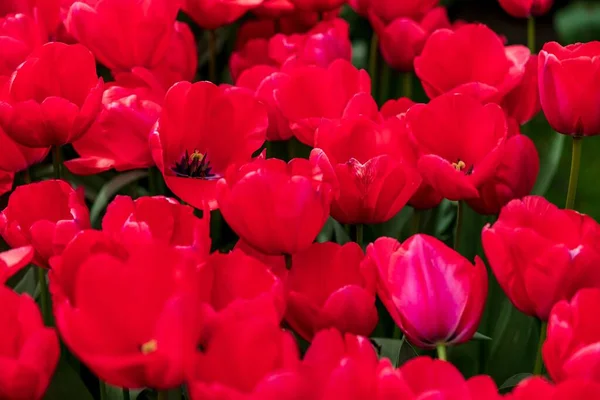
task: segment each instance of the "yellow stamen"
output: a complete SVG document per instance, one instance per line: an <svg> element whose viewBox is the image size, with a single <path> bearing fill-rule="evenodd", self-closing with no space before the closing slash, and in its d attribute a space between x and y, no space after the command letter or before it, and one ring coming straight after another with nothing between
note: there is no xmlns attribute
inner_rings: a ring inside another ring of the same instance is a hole
<svg viewBox="0 0 600 400"><path fill-rule="evenodd" d="M153 339L149 341L143 344L142 343L141 350L142 354L147 355L156 351L157 349L157 340Z"/></svg>
<svg viewBox="0 0 600 400"><path fill-rule="evenodd" d="M194 162L192 161L197 160L200 162L203 160L204 156L205 155L197 150L193 150L195 151L190 155L190 162Z"/></svg>
<svg viewBox="0 0 600 400"><path fill-rule="evenodd" d="M466 169L466 163L461 160L457 161L459 162L453 163L452 162L452 166L458 171L462 171L465 167Z"/></svg>

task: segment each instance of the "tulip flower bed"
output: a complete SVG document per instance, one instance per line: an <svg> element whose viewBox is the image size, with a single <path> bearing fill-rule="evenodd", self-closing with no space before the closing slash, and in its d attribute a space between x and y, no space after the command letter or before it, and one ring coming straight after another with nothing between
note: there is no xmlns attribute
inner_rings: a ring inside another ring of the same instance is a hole
<svg viewBox="0 0 600 400"><path fill-rule="evenodd" d="M600 42L536 45L535 18L550 11L552 0L498 0L504 11L528 26L528 44L513 44L484 24L451 19L437 0L1 0L0 21L0 399L238 400L571 399L600 399L600 328L595 318L600 309L600 225L591 217L575 210L582 149L600 131ZM568 181L555 179L562 150L571 151ZM365 25L368 34L357 38L354 25ZM561 198L544 197L552 186Z"/></svg>

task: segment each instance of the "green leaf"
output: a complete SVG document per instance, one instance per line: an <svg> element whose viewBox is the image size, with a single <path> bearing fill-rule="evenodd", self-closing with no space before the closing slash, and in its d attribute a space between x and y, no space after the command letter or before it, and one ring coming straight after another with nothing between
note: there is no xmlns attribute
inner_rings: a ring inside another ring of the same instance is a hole
<svg viewBox="0 0 600 400"><path fill-rule="evenodd" d="M492 338L483 334L479 332L476 332L473 337L472 339L477 340L493 341L492 340Z"/></svg>
<svg viewBox="0 0 600 400"><path fill-rule="evenodd" d="M338 244L342 244L342 245L351 241L350 237L348 233L344 227L340 223L333 219L331 219L334 232L335 236L335 240Z"/></svg>
<svg viewBox="0 0 600 400"><path fill-rule="evenodd" d="M499 391L505 392L508 391L519 384L522 381L532 376L532 374L530 373L519 373L514 375L509 378L499 387Z"/></svg>
<svg viewBox="0 0 600 400"><path fill-rule="evenodd" d="M600 40L600 4L589 2L574 2L556 12L555 19L555 27L561 42L564 44L580 42L586 42Z"/></svg>
<svg viewBox="0 0 600 400"><path fill-rule="evenodd" d="M334 233L334 222L333 218L329 217L316 239L317 242L322 243L330 241L332 241Z"/></svg>
<svg viewBox="0 0 600 400"><path fill-rule="evenodd" d="M566 139L565 135L558 134L551 129L546 121L543 117L539 116L525 126L524 131L534 142L540 158L540 165L538 177L531 194L541 195L545 195L552 183L557 173L561 158L563 154Z"/></svg>
<svg viewBox="0 0 600 400"><path fill-rule="evenodd" d="M106 385L106 399L102 400L125 400L123 389L109 385ZM138 395L144 391L144 389L137 389L135 390L129 390L129 396L130 400L134 400L137 399Z"/></svg>
<svg viewBox="0 0 600 400"><path fill-rule="evenodd" d="M86 400L94 400L81 378L66 360L62 356L44 397L45 400L69 399Z"/></svg>
<svg viewBox="0 0 600 400"><path fill-rule="evenodd" d="M36 293L37 283L35 274L35 270L36 266L29 266L20 280L16 283L14 287L14 291L20 294L26 293L33 297L34 297Z"/></svg>
<svg viewBox="0 0 600 400"><path fill-rule="evenodd" d="M403 364L410 359L418 356L418 354L403 335L402 339L382 338L372 338L370 339L378 351L380 358L388 358L395 368L396 367Z"/></svg>
<svg viewBox="0 0 600 400"><path fill-rule="evenodd" d="M97 197L90 210L90 217L92 225L96 227L103 210L105 209L109 202L119 191L128 185L138 180L147 176L148 174L146 170L132 170L118 175L105 184L99 192Z"/></svg>

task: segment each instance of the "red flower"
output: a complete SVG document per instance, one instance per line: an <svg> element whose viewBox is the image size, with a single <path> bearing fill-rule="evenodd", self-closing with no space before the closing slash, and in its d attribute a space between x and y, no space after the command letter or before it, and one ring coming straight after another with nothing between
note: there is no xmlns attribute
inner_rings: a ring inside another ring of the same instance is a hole
<svg viewBox="0 0 600 400"><path fill-rule="evenodd" d="M492 226L488 225L483 229L482 240L486 256L499 283L516 308L528 315L536 316L542 320L547 320L552 306L561 300L569 300L579 289L589 287L600 287L600 270L596 267L600 260L598 245L600 238L600 227L592 218L571 210L561 210L540 196L529 196L521 200L514 200L504 206L496 223Z"/></svg>
<svg viewBox="0 0 600 400"><path fill-rule="evenodd" d="M293 254L309 247L324 225L329 215L330 205L338 186L327 158L320 156L315 149L309 159L293 159L288 164L278 159L266 159L260 158L238 168L230 168L223 179L218 181L216 197L223 217L239 237L258 250L267 254Z"/></svg>
<svg viewBox="0 0 600 400"><path fill-rule="evenodd" d="M600 134L600 114L595 106L600 100L600 42L595 42L574 44L563 47L555 42L547 42L538 56L538 74L541 106L547 119L554 130L564 134L582 136L587 136Z"/></svg>
<svg viewBox="0 0 600 400"><path fill-rule="evenodd" d="M58 146L72 142L84 134L96 118L101 108L103 84L96 74L95 60L90 52L81 45L66 45L62 43L54 42L44 45L33 52L25 62L18 67L11 80L8 99L4 100L0 99L0 124L11 138L20 144L30 147L39 147Z"/></svg>
<svg viewBox="0 0 600 400"><path fill-rule="evenodd" d="M185 366L189 363L188 357L193 353L202 326L197 323L198 314L196 278L196 262L162 240L135 240L136 232L131 232L127 240L115 241L99 231L86 230L75 237L69 244L62 255L51 260L50 289L53 299L55 320L62 338L71 351L101 379L109 384L127 388L150 387L167 389L183 384Z"/></svg>
<svg viewBox="0 0 600 400"><path fill-rule="evenodd" d="M59 11L60 13L61 0L3 0L0 4L0 17L15 13L22 13L34 18L39 26L43 31L46 37L48 33L53 34L60 24L60 20ZM69 2L74 0L62 0L62 2Z"/></svg>
<svg viewBox="0 0 600 400"><path fill-rule="evenodd" d="M413 236L402 244L391 238L380 238L368 246L365 267L374 264L379 274L378 295L396 323L412 343L422 348L435 348L437 344L454 344L466 342L474 335L480 320L487 293L487 275L485 266L479 257L475 257L475 265L437 239L427 235L419 234Z"/></svg>
<svg viewBox="0 0 600 400"><path fill-rule="evenodd" d="M422 104L411 107L406 114L407 124L419 153L418 168L424 181L430 185L441 195L450 200L461 200L478 197L478 188L494 175L503 153L507 132L506 118L501 108L495 104L482 105L470 96L449 93L432 100L427 105ZM439 127L444 127L442 133Z"/></svg>
<svg viewBox="0 0 600 400"><path fill-rule="evenodd" d="M388 23L398 18L409 18L413 20L420 20L433 8L438 4L439 0L409 0L398 2L399 1L379 0L370 0L369 5L370 9L381 19L385 22Z"/></svg>
<svg viewBox="0 0 600 400"><path fill-rule="evenodd" d="M407 17L399 17L392 20L389 24L385 24L372 9L369 13L369 19L379 38L379 47L386 63L396 70L407 72L415 70L413 63L416 56L420 55L426 40L432 32L438 29L446 28L450 30L451 26L447 14L445 7L436 7L429 11L421 20L417 21Z"/></svg>
<svg viewBox="0 0 600 400"><path fill-rule="evenodd" d="M159 0L100 0L90 3L78 1L71 6L65 22L68 32L72 35L81 43L90 49L100 63L112 70L128 70L136 66L152 69L167 55L173 32L174 24L179 7L179 1Z"/></svg>
<svg viewBox="0 0 600 400"><path fill-rule="evenodd" d="M287 277L286 284L288 292L288 304L286 320L295 331L307 340L311 340L315 333L322 329L334 327L343 332L366 336L371 334L378 322L377 310L375 306L375 279L374 270L361 269L360 264L364 256L361 246L351 242L344 245L328 242L326 243L314 243L307 249L294 255L292 259L292 267Z"/></svg>
<svg viewBox="0 0 600 400"><path fill-rule="evenodd" d="M513 120L509 122L509 134L501 158L494 175L479 187L479 197L467 200L467 202L472 209L481 214L497 214L503 206L513 199L521 198L529 194L533 188L539 172L539 158L534 142L528 137L520 133L517 122Z"/></svg>
<svg viewBox="0 0 600 400"><path fill-rule="evenodd" d="M547 338L543 346L544 362L550 375L555 382L560 382L573 378L582 378L600 383L600 329L598 329L596 313L600 306L600 291L597 287L593 289L582 289L569 301L560 301L552 309L548 323Z"/></svg>
<svg viewBox="0 0 600 400"><path fill-rule="evenodd" d="M535 376L522 381L519 384L510 395L504 397L508 400L533 400L537 399L558 400L586 400L600 398L600 384L587 380L575 379L566 381L554 386L543 378Z"/></svg>
<svg viewBox="0 0 600 400"><path fill-rule="evenodd" d="M223 26L231 24L244 15L248 11L260 5L264 0L231 0L227 1L213 0L183 0L182 8L201 28L209 30L214 30Z"/></svg>
<svg viewBox="0 0 600 400"><path fill-rule="evenodd" d="M499 0L500 6L510 15L517 18L527 18L533 16L540 16L547 13L553 4L553 0Z"/></svg>
<svg viewBox="0 0 600 400"><path fill-rule="evenodd" d="M0 253L0 285L2 285L12 276L26 266L32 261L34 254L34 249L30 245L21 247L6 251Z"/></svg>
<svg viewBox="0 0 600 400"><path fill-rule="evenodd" d="M345 0L289 0L298 10L306 11L319 12L326 12L331 11L337 9L342 6L345 2Z"/></svg>
<svg viewBox="0 0 600 400"><path fill-rule="evenodd" d="M366 93L370 93L371 88L370 79L366 71L354 68L348 61L339 59L333 62L326 69L314 66L297 67L289 71L289 79L284 79L275 93L275 97L284 116L289 120L290 126L296 137L302 142L313 147L315 131L324 119L337 119L343 116L346 110L353 106L353 99Z"/></svg>
<svg viewBox="0 0 600 400"><path fill-rule="evenodd" d="M32 244L35 250L34 263L41 267L47 267L49 258L55 254L59 254L74 236L82 230L90 227L89 215L83 196L83 190L74 191L66 182L59 180L49 180L18 187L9 197L8 205L0 214L0 234L11 247L18 247Z"/></svg>
<svg viewBox="0 0 600 400"><path fill-rule="evenodd" d="M111 86L104 91L103 100L104 106L96 121L82 138L74 142L73 146L81 158L65 161L65 166L72 172L79 175L91 175L114 168L118 171L124 171L140 168L148 168L154 164L148 143L148 137L160 113L162 100L157 100L158 94L144 88L133 89L117 86Z"/></svg>
<svg viewBox="0 0 600 400"><path fill-rule="evenodd" d="M402 122L396 116L379 123L364 116L353 116L334 122L322 124L315 135L315 145L323 150L331 161L340 184L340 196L332 203L331 216L341 223L355 224L359 223L366 224L381 223L387 221L397 214L406 204L419 187L422 179L416 169L403 155L408 139Z"/></svg>
<svg viewBox="0 0 600 400"><path fill-rule="evenodd" d="M4 194L12 190L13 183L14 173L10 172L7 172L0 170L0 195Z"/></svg>
<svg viewBox="0 0 600 400"><path fill-rule="evenodd" d="M108 206L102 221L102 231L112 236L116 241L123 240L133 232L139 235L147 235L157 240L161 240L178 249L191 252L203 260L207 258L210 252L211 240L209 235L210 221L210 213L206 212L202 219L195 216L193 208L181 204L175 200L163 196L147 197L140 197L134 201L128 196L117 196Z"/></svg>
<svg viewBox="0 0 600 400"><path fill-rule="evenodd" d="M512 90L505 96L500 104L510 117L515 118L521 126L532 119L541 109L538 85L538 55L531 55L525 67L525 72L522 81Z"/></svg>
<svg viewBox="0 0 600 400"><path fill-rule="evenodd" d="M426 93L430 98L434 98L446 92L469 94L485 102L491 101L498 102L521 82L530 53L526 46L516 45L505 47L500 37L485 25L479 24L464 24L454 31L447 29L440 29L433 33L426 42L421 55L415 58L414 64L416 74L420 79Z"/></svg>
<svg viewBox="0 0 600 400"><path fill-rule="evenodd" d="M232 307L219 314L217 318L209 324L208 331L198 346L200 351L196 352L194 365L189 369L187 378L191 399L196 400L232 400L245 399L252 400L307 399L302 394L305 389L297 369L299 362L299 358L297 346L291 333L281 329L277 312L272 307L251 307L246 303Z"/></svg>
<svg viewBox="0 0 600 400"><path fill-rule="evenodd" d="M45 327L37 305L33 299L27 295L19 295L6 287L0 285L0 304L2 304L2 313L0 313L0 368L2 372L0 376L0 397L4 399L25 399L38 400L42 398L44 394L56 367L60 354L59 344L57 336L53 329Z"/></svg>
<svg viewBox="0 0 600 400"><path fill-rule="evenodd" d="M200 82L193 84L186 82L180 82L172 87L167 93L156 129L151 133L150 142L153 158L164 177L167 185L178 197L196 208L203 209L206 203L213 209L217 208L215 190L218 178L223 175L229 165L249 161L253 153L263 145L268 122L268 117L263 105L245 90L223 86L219 87L209 82Z"/></svg>
<svg viewBox="0 0 600 400"><path fill-rule="evenodd" d="M238 79L242 72L254 66L260 65L263 66L269 65L276 66L277 64L269 55L269 39L275 35L275 23L271 20L250 20L241 25L237 32L235 48L229 59L229 65L230 71L233 81L237 83Z"/></svg>
<svg viewBox="0 0 600 400"><path fill-rule="evenodd" d="M24 14L9 15L4 18L0 18L0 45L2 49L0 56L0 75L11 75L16 68L26 59L33 50L39 47L46 42L42 28L37 24L34 18Z"/></svg>
<svg viewBox="0 0 600 400"><path fill-rule="evenodd" d="M0 128L0 149L2 149L2 157L0 157L0 171L11 172L18 172L24 170L33 165L43 160L47 155L50 149L48 148L32 148L23 146L14 141Z"/></svg>

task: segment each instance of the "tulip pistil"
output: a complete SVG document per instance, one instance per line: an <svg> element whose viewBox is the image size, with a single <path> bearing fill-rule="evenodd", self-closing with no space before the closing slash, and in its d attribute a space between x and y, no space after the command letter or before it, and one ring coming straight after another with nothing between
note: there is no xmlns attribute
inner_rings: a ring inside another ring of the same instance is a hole
<svg viewBox="0 0 600 400"><path fill-rule="evenodd" d="M140 351L145 355L151 354L157 350L157 340L153 339L145 343L140 346Z"/></svg>
<svg viewBox="0 0 600 400"><path fill-rule="evenodd" d="M452 165L456 170L460 172L464 170L467 166L465 162L459 159L458 158L457 162L452 163ZM473 166L472 166L466 171L464 171L466 175L470 175L473 171Z"/></svg>
<svg viewBox="0 0 600 400"><path fill-rule="evenodd" d="M194 178L205 179L214 179L218 177L212 172L212 168L208 159L208 154L196 150L190 155L187 150L181 158L171 169L177 176Z"/></svg>

